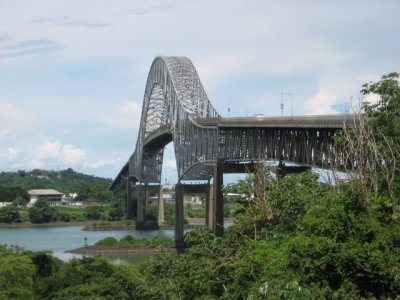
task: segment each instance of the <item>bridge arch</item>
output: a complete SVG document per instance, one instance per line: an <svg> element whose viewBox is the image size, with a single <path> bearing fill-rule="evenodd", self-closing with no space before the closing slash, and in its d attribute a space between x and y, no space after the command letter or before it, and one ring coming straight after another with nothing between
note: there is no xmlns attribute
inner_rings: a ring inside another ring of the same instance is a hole
<svg viewBox="0 0 400 300"><path fill-rule="evenodd" d="M215 152L217 139L216 138L217 132L215 127L203 126L196 124L196 118L215 118L219 116L206 95L196 70L190 60L185 57L163 57L159 56L152 62L145 89L140 127L135 150L129 161L129 176L133 177L143 183L159 183L161 179L161 171L165 144L171 140L173 141L179 179L209 179L213 176L211 169L205 165L205 162L215 160L217 156ZM189 172L194 165L198 165L197 172ZM160 139L162 143L154 143L154 139Z"/></svg>

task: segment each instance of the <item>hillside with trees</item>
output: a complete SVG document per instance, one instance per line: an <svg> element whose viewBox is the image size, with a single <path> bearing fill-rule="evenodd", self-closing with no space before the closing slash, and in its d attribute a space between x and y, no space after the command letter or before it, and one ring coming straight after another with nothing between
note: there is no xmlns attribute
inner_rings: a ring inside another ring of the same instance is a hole
<svg viewBox="0 0 400 300"><path fill-rule="evenodd" d="M0 202L11 202L15 200L17 196L23 197L26 201L28 196L26 192L31 189L55 189L65 194L72 193L77 193L81 198L86 199L91 197L100 201L107 201L112 195L107 190L113 180L75 172L73 169L69 168L70 169L59 171L51 171L35 169L31 171L5 172L0 172Z"/></svg>

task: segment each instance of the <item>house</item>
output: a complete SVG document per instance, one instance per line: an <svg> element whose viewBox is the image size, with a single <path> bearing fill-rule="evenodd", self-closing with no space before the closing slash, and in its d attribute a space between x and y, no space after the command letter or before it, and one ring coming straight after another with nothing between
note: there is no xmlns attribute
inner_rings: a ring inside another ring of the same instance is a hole
<svg viewBox="0 0 400 300"><path fill-rule="evenodd" d="M7 206L12 204L12 202L0 202L0 208Z"/></svg>
<svg viewBox="0 0 400 300"><path fill-rule="evenodd" d="M55 190L51 189L33 189L28 191L29 197L30 195L30 200L28 204L27 205L28 207L33 206L36 201L40 198L46 198L50 205L61 205L61 201L63 194Z"/></svg>

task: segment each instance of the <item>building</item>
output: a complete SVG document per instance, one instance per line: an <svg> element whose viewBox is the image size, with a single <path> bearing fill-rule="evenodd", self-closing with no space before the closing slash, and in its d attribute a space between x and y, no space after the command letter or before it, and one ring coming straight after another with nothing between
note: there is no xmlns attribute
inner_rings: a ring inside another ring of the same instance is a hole
<svg viewBox="0 0 400 300"><path fill-rule="evenodd" d="M28 204L26 205L29 207L33 205L39 198L43 198L47 200L50 205L61 205L61 201L63 194L55 190L51 189L33 189L28 191L28 193L30 196L30 200Z"/></svg>
<svg viewBox="0 0 400 300"><path fill-rule="evenodd" d="M7 206L12 204L12 202L0 202L0 208Z"/></svg>

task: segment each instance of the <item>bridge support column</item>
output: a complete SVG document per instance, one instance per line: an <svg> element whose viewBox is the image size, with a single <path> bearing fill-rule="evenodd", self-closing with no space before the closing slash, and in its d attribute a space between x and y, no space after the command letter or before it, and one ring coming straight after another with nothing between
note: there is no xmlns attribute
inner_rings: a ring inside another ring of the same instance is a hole
<svg viewBox="0 0 400 300"><path fill-rule="evenodd" d="M212 193L211 188L212 190L212 187L209 182L208 184L205 189L206 189L205 192L206 201L205 206L206 213L205 222L205 226L207 226L210 230L212 227L211 221L213 219L209 216L212 216L212 214L210 214L210 208L212 205L210 206Z"/></svg>
<svg viewBox="0 0 400 300"><path fill-rule="evenodd" d="M147 183L145 183L144 188L144 218L145 218L146 214L147 216L149 205L149 191L150 187L149 186Z"/></svg>
<svg viewBox="0 0 400 300"><path fill-rule="evenodd" d="M179 241L183 238L184 228L184 189L182 184L178 182L175 186L175 241Z"/></svg>
<svg viewBox="0 0 400 300"><path fill-rule="evenodd" d="M164 186L160 185L158 201L158 224L161 225L163 224L165 220L164 219L164 204L163 191L163 187Z"/></svg>
<svg viewBox="0 0 400 300"><path fill-rule="evenodd" d="M127 177L126 180L126 196L127 204L126 202L127 211L127 215L128 219L133 219L133 201L132 192L133 192L132 188L132 184L129 177Z"/></svg>
<svg viewBox="0 0 400 300"><path fill-rule="evenodd" d="M143 208L143 187L142 185L138 185L138 191L137 196L138 194L137 201L137 216L136 221L137 223L141 223L144 221Z"/></svg>
<svg viewBox="0 0 400 300"><path fill-rule="evenodd" d="M224 226L223 203L223 194L222 192L223 180L224 162L219 160L218 160L214 168L213 196L214 200L213 203L213 231L216 237L222 237L224 232Z"/></svg>

